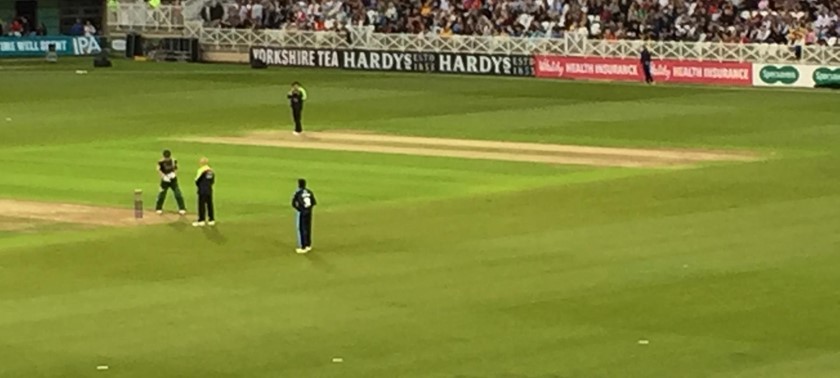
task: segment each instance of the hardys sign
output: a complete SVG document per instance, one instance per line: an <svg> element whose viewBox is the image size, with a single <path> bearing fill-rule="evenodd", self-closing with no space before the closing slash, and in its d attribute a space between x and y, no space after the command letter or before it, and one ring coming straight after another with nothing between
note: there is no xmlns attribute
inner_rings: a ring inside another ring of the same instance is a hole
<svg viewBox="0 0 840 378"><path fill-rule="evenodd" d="M0 37L0 57L26 57L45 56L52 45L58 55L92 55L100 53L101 49L97 38L93 37L65 37L59 36L57 37Z"/></svg>
<svg viewBox="0 0 840 378"><path fill-rule="evenodd" d="M343 56L343 68L353 70L389 71L408 72L434 72L435 68L435 53L374 51L366 50L346 50L339 53Z"/></svg>
<svg viewBox="0 0 840 378"><path fill-rule="evenodd" d="M502 55L463 54L437 53L438 66L438 72L443 73L474 74L498 76L534 76L532 59L530 56Z"/></svg>
<svg viewBox="0 0 840 378"><path fill-rule="evenodd" d="M394 71L427 71L433 69L434 57L428 57L421 53L405 52L393 52L358 50L306 49L263 47L251 47L250 52L250 61L258 60L269 66L314 67L350 69L351 70Z"/></svg>
<svg viewBox="0 0 840 378"><path fill-rule="evenodd" d="M828 86L836 86L840 85L840 67L819 66L811 65L771 65L755 64L753 72L753 86L781 86L809 88Z"/></svg>
<svg viewBox="0 0 840 378"><path fill-rule="evenodd" d="M337 68L351 70L443 73L488 75L501 76L533 76L533 64L530 56L496 55L441 53L429 52L357 50L338 50L294 49L266 47L251 47L249 57L251 62L256 61L264 62L268 66L280 66Z"/></svg>

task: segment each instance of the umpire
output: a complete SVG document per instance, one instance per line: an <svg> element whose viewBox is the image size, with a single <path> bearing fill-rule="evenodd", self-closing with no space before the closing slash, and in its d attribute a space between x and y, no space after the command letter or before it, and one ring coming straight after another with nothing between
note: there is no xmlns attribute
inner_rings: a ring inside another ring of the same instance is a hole
<svg viewBox="0 0 840 378"><path fill-rule="evenodd" d="M290 90L287 95L288 100L289 99L295 125L294 135L299 135L303 132L302 123L302 115L304 104L307 99L307 92L298 81L293 82Z"/></svg>
<svg viewBox="0 0 840 378"><path fill-rule="evenodd" d="M294 194L291 203L292 206L296 211L297 241L298 240L296 252L300 254L311 252L312 209L317 203L314 193L306 187L306 179L298 179L298 188Z"/></svg>
<svg viewBox="0 0 840 378"><path fill-rule="evenodd" d="M213 187L215 180L215 172L210 168L208 159L203 156L200 160L195 181L197 187L198 199L198 220L191 225L201 227L206 225L213 226L215 225L213 197Z"/></svg>
<svg viewBox="0 0 840 378"><path fill-rule="evenodd" d="M169 149L162 152L163 157L157 162L157 169L161 178L159 191L155 207L157 214L163 214L163 206L166 198L167 190L172 189L175 198L179 209L179 214L184 215L186 212L183 196L177 180L177 160L172 157Z"/></svg>
<svg viewBox="0 0 840 378"><path fill-rule="evenodd" d="M652 74L651 61L651 54L647 47L643 46L640 59L643 70L645 77L645 82L648 84L654 84L654 79Z"/></svg>

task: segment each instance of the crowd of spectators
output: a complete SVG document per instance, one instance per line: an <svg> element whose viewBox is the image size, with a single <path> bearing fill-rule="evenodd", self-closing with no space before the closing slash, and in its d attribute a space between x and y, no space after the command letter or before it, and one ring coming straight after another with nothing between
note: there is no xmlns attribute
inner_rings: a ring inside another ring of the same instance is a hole
<svg viewBox="0 0 840 378"><path fill-rule="evenodd" d="M430 33L444 35L504 35L518 37L560 37L569 33L600 39L644 39L678 41L704 41L734 43L767 43L795 45L823 44L840 46L840 0L207 0L200 15L207 24L223 27L246 28L283 28L314 31L341 30L349 25L373 27L377 32L394 33Z"/></svg>
<svg viewBox="0 0 840 378"><path fill-rule="evenodd" d="M49 34L46 25L42 22L36 26L32 25L26 17L13 17L10 22L5 22L0 18L0 36L16 37L33 36L45 36ZM97 35L97 29L90 20L83 23L81 19L77 19L75 23L70 29L68 34L72 36L93 36Z"/></svg>
<svg viewBox="0 0 840 378"><path fill-rule="evenodd" d="M83 23L81 19L76 19L75 23L70 29L68 34L72 36L97 36L97 29L90 20L86 21Z"/></svg>
<svg viewBox="0 0 840 378"><path fill-rule="evenodd" d="M25 36L42 36L47 35L47 27L42 22L38 25L34 25L25 17L13 17L8 21L0 20L0 36L20 37Z"/></svg>

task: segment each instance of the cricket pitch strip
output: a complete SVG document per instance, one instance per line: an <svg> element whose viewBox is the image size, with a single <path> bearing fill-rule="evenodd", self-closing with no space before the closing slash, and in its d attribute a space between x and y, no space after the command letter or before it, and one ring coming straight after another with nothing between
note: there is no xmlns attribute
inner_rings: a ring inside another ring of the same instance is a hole
<svg viewBox="0 0 840 378"><path fill-rule="evenodd" d="M652 149L603 147L493 141L416 137L360 133L308 132L298 136L286 131L258 131L243 136L219 137L185 137L177 140L191 142L325 150L458 158L490 160L607 167L652 168L685 168L711 162L754 161L761 157L751 152L680 149Z"/></svg>
<svg viewBox="0 0 840 378"><path fill-rule="evenodd" d="M5 217L24 221L29 220L48 223L65 223L89 226L130 227L134 226L170 223L179 219L177 215L170 215L160 216L147 210L142 219L135 219L133 209L127 208L114 208L72 204L0 199L0 213ZM7 225L11 231L18 228ZM20 228L26 228L22 222Z"/></svg>

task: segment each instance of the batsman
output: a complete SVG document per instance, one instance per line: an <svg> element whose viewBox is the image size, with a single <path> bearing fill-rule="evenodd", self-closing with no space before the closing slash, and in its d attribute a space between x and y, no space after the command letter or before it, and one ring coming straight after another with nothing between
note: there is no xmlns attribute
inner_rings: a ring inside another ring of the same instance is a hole
<svg viewBox="0 0 840 378"><path fill-rule="evenodd" d="M160 190L157 198L156 209L156 214L163 214L163 206L166 198L167 190L172 189L174 195L179 209L179 214L183 215L186 214L185 202L177 180L177 160L172 157L169 149L162 152L163 157L158 161L157 168L159 174L161 178L160 185Z"/></svg>

